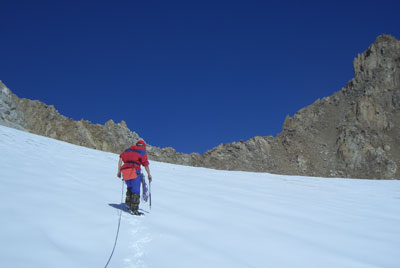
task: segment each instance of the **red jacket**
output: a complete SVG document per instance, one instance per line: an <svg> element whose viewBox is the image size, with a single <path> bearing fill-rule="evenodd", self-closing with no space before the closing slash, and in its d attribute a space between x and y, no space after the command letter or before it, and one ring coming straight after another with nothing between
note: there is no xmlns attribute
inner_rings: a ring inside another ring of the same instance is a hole
<svg viewBox="0 0 400 268"><path fill-rule="evenodd" d="M121 170L134 167L137 170L141 170L140 165L147 166L149 165L148 156L146 151L143 147L139 146L131 146L131 147L125 150L120 156L124 163L122 167L121 166Z"/></svg>

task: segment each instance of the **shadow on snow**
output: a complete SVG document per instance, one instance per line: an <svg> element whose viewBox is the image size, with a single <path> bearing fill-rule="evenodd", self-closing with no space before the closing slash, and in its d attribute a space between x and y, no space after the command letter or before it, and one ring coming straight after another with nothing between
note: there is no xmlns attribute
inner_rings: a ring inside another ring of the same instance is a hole
<svg viewBox="0 0 400 268"><path fill-rule="evenodd" d="M127 213L130 213L130 211L127 207L125 203L122 203L118 204L109 204L109 206L110 206L117 209ZM139 211L146 213L148 213L150 212L143 209L139 208Z"/></svg>

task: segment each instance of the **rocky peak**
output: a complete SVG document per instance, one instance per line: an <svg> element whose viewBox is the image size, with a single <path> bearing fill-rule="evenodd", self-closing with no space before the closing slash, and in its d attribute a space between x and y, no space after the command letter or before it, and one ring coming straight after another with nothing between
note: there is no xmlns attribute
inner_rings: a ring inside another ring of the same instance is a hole
<svg viewBox="0 0 400 268"><path fill-rule="evenodd" d="M358 55L353 62L355 77L341 90L329 97L318 99L315 103L300 110L292 117L288 116L283 125L282 132L275 137L259 137L254 147L255 140L250 140L246 142L221 145L206 153L202 157L203 165L216 168L256 171L263 171L286 174L337 177L375 178L382 179L396 178L400 180L400 127L400 89L400 41L389 35L382 35L364 52Z"/></svg>
<svg viewBox="0 0 400 268"><path fill-rule="evenodd" d="M354 59L353 66L355 75L355 79L359 82L367 82L372 84L370 85L375 85L395 87L400 85L400 71L399 67L400 57L400 42L390 35L381 35L376 40L366 51L359 55Z"/></svg>

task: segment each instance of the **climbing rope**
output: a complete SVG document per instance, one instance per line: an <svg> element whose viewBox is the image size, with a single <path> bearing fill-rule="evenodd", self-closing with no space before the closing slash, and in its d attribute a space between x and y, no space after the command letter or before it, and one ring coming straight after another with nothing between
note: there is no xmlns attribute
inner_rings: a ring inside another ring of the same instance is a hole
<svg viewBox="0 0 400 268"><path fill-rule="evenodd" d="M107 267L112 257L115 250L118 238L120 226L121 221L122 209L120 209L119 214L119 218L117 231L113 248L110 256L105 266L105 268ZM124 188L124 182L122 179L122 185L121 196L121 200L120 204L122 204L123 200Z"/></svg>

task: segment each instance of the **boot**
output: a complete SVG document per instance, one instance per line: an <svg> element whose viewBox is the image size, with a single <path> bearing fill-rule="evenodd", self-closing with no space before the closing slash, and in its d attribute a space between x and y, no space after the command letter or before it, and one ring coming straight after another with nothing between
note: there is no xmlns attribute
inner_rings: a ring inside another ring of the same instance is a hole
<svg viewBox="0 0 400 268"><path fill-rule="evenodd" d="M126 194L126 196L125 203L128 209L132 208L131 207L131 203L132 199L131 196L132 194L131 189L128 188Z"/></svg>
<svg viewBox="0 0 400 268"><path fill-rule="evenodd" d="M140 194L133 194L132 192L131 197L131 206L130 206L132 213L136 215L140 215L139 210L138 212L140 200Z"/></svg>

